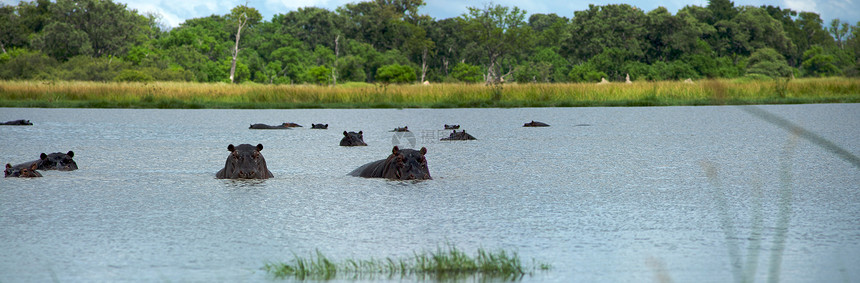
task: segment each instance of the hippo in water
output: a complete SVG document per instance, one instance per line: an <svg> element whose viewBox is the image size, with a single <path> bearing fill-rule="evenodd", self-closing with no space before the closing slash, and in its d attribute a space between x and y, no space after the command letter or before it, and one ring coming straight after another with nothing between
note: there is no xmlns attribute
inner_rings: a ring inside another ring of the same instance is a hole
<svg viewBox="0 0 860 283"><path fill-rule="evenodd" d="M13 167L11 164L7 163L4 172L6 177L20 177L24 178L35 177L42 177L42 175L37 171L38 165L37 163L32 163L27 167Z"/></svg>
<svg viewBox="0 0 860 283"><path fill-rule="evenodd" d="M312 124L311 130L312 129L326 129L328 128L328 124Z"/></svg>
<svg viewBox="0 0 860 283"><path fill-rule="evenodd" d="M349 132L343 131L344 136L340 142L340 146L367 146L367 145L363 140L363 132L361 131L357 132L359 133L354 132Z"/></svg>
<svg viewBox="0 0 860 283"><path fill-rule="evenodd" d="M36 164L38 170L48 170L71 171L79 169L76 163L73 159L74 153L73 151L69 151L65 153L58 152L49 154L41 153L39 160L32 161L12 166L15 168L29 168L32 164Z"/></svg>
<svg viewBox="0 0 860 283"><path fill-rule="evenodd" d="M405 126L401 128L401 127L396 128L390 132L409 132L408 127L409 126Z"/></svg>
<svg viewBox="0 0 860 283"><path fill-rule="evenodd" d="M476 138L475 138L469 134L466 133L465 130L458 132L456 130L452 130L454 131L448 136L450 137L439 139L443 141L456 140L476 140Z"/></svg>
<svg viewBox="0 0 860 283"><path fill-rule="evenodd" d="M283 125L273 125L275 126L264 124L251 124L249 128L250 129L289 129L290 127Z"/></svg>
<svg viewBox="0 0 860 283"><path fill-rule="evenodd" d="M227 149L231 152L226 160L225 167L216 173L216 178L221 179L265 179L274 177L267 167L265 159L260 152L263 148L263 144L258 144L256 147L249 144L241 144L237 146L230 144Z"/></svg>
<svg viewBox="0 0 860 283"><path fill-rule="evenodd" d="M29 120L25 120L21 119L23 120L16 120L0 123L0 125L4 125L23 126L28 126L33 125Z"/></svg>
<svg viewBox="0 0 860 283"><path fill-rule="evenodd" d="M384 178L398 180L421 180L432 179L430 175L425 156L427 149L423 147L419 150L407 149L400 149L394 145L391 155L385 159L372 162L364 165L351 172L350 175L368 178Z"/></svg>
<svg viewBox="0 0 860 283"><path fill-rule="evenodd" d="M451 125L445 124L444 127L445 130L450 130L459 129L460 127L460 125Z"/></svg>
<svg viewBox="0 0 860 283"><path fill-rule="evenodd" d="M526 123L522 126L525 127L546 127L551 126L547 124L542 122L531 121L530 123Z"/></svg>

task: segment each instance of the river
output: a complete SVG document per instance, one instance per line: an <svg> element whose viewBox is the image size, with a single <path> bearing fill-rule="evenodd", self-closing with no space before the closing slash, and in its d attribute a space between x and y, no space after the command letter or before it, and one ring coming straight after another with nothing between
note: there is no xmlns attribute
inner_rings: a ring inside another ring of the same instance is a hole
<svg viewBox="0 0 860 283"><path fill-rule="evenodd" d="M103 282L107 281L238 282L275 280L261 268L268 262L289 262L294 255L309 256L318 250L333 260L401 258L451 244L471 255L478 249L516 251L525 264L548 263L552 269L523 276L521 282L648 282L669 279L676 282L728 282L746 279L761 281L778 276L782 282L858 282L860 272L860 169L828 147L767 121L738 106L703 106L699 107L450 109L176 110L141 109L0 109L0 121L30 119L35 126L0 126L0 162L15 164L37 159L40 153L74 151L79 170L70 172L42 171L43 178L0 180L0 282ZM794 123L852 154L860 156L860 104L754 106ZM404 182L352 177L346 174L361 165L388 156L394 144L408 148L426 147L432 181ZM213 177L226 161L228 144L264 144L263 154L275 178L261 181L218 180ZM457 124L479 140L444 142L443 124ZM343 130L363 132L367 147L340 147ZM306 127L287 130L249 130L251 123L276 124L293 121ZM337 277L337 281L411 281L419 278ZM522 128L522 124L534 120L551 124L546 128ZM310 123L329 123L328 130L310 130ZM391 133L391 128L408 126L412 134ZM502 279L469 277L463 281L497 281Z"/></svg>

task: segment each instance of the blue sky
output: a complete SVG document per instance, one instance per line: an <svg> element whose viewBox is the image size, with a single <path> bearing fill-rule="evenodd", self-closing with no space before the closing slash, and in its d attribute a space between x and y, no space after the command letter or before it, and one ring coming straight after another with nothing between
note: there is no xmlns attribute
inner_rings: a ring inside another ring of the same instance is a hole
<svg viewBox="0 0 860 283"><path fill-rule="evenodd" d="M164 24L173 27L177 26L186 19L209 16L213 14L222 15L227 14L231 8L246 2L245 0L113 0L116 2L125 3L131 8L143 12L154 12L160 15ZM573 12L587 9L589 4L601 5L623 3L629 4L640 8L647 12L663 5L674 14L681 8L688 5L707 6L707 0L699 0L679 1L675 0L661 1L652 1L630 0L626 1L584 0L495 0L491 3L507 6L516 6L530 13L555 13L569 18L573 16ZM809 11L819 13L827 26L833 18L837 18L855 25L860 19L860 0L734 0L735 6L750 5L756 6L771 5L801 11ZM249 5L258 9L266 20L271 20L272 16L295 10L299 7L316 6L332 10L347 3L359 2L359 0L247 0ZM422 12L438 19L456 17L466 12L468 7L482 7L492 1L486 0L424 0L428 4L422 8ZM0 0L4 4L16 5L19 0Z"/></svg>

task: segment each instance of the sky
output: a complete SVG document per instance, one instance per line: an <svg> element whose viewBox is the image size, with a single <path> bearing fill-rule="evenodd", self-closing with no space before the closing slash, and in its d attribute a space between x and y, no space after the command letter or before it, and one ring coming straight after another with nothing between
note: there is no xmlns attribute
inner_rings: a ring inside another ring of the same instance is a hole
<svg viewBox="0 0 860 283"><path fill-rule="evenodd" d="M187 19L205 17L213 14L224 15L232 8L245 3L259 10L266 21L271 20L273 15L287 13L301 7L315 6L333 10L348 3L361 2L357 0L114 0L142 13L153 12L161 16L161 21L165 26L176 27ZM437 19L457 17L468 11L466 7L482 7L490 3L511 7L516 6L530 14L539 13L554 13L560 16L571 18L574 11L586 10L589 4L602 5L624 3L637 7L647 12L663 5L673 14L686 5L707 6L708 0L696 0L680 1L676 0L656 1L628 0L624 1L588 0L444 0L425 0L426 5L421 8L421 12ZM818 13L827 26L834 17L855 26L860 19L860 0L734 0L735 6L750 5L754 6L769 5L800 11L808 11ZM3 4L16 5L19 0L0 0Z"/></svg>

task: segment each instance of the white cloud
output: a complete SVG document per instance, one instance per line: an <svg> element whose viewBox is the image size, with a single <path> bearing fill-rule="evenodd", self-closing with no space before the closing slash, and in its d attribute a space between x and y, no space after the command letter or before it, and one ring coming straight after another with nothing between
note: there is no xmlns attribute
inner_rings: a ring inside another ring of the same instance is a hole
<svg viewBox="0 0 860 283"><path fill-rule="evenodd" d="M785 0L785 4L787 8L797 11L802 11L819 13L817 9L817 5L815 1L801 0Z"/></svg>

